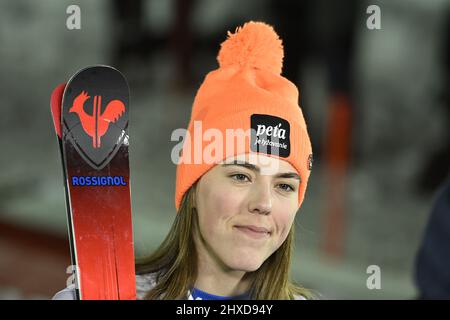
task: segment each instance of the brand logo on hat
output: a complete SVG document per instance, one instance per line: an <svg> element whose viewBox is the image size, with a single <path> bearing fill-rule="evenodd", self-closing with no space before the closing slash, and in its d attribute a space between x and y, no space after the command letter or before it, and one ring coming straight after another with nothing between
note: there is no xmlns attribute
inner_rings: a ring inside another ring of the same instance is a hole
<svg viewBox="0 0 450 320"><path fill-rule="evenodd" d="M313 154L311 154L308 156L307 165L308 170L310 170L311 172L313 161Z"/></svg>
<svg viewBox="0 0 450 320"><path fill-rule="evenodd" d="M251 117L251 150L254 152L260 152L272 155L275 155L286 158L290 156L290 127L289 122L279 117L262 114L253 114Z"/></svg>

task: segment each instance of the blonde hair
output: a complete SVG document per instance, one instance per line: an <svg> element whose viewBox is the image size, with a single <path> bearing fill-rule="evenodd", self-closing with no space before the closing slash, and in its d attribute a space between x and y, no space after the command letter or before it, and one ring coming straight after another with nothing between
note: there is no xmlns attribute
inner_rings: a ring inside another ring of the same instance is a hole
<svg viewBox="0 0 450 320"><path fill-rule="evenodd" d="M136 274L156 273L156 286L145 295L144 299L164 299L171 300L187 298L187 292L193 288L197 275L197 253L194 240L194 231L198 229L197 211L194 207L194 196L196 185L195 183L186 193L181 203L180 209L168 234L162 243L154 253L147 257L136 259ZM249 293L251 299L260 300L291 300L298 296L302 296L307 299L314 298L313 294L308 290L292 283L289 279L289 275L294 238L294 224L291 229L285 241L261 266L258 270L251 272L252 282Z"/></svg>

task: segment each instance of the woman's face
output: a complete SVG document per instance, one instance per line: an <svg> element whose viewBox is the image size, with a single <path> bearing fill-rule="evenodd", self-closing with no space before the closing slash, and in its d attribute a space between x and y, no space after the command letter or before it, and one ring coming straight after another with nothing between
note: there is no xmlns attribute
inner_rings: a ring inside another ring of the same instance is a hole
<svg viewBox="0 0 450 320"><path fill-rule="evenodd" d="M195 197L195 203L199 220L199 234L202 245L201 250L227 270L237 270L249 272L257 270L267 258L279 248L286 238L293 223L298 206L298 194L300 179L296 170L287 162L279 159L258 154L247 154L244 159L235 157L228 158L208 171L198 182Z"/></svg>

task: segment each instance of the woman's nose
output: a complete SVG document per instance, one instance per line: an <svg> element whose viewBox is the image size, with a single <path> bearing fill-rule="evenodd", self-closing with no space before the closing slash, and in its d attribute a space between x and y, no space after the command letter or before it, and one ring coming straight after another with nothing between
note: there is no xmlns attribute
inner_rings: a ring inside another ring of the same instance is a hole
<svg viewBox="0 0 450 320"><path fill-rule="evenodd" d="M255 184L253 190L252 188L249 204L249 211L253 213L265 214L266 215L271 213L272 207L272 198L271 194L270 185L266 183L258 183L260 184Z"/></svg>

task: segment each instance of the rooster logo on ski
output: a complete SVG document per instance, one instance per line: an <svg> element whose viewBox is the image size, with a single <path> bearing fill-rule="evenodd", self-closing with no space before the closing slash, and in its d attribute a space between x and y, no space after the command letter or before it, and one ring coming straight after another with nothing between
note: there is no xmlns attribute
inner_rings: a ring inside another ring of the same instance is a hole
<svg viewBox="0 0 450 320"><path fill-rule="evenodd" d="M95 95L93 101L93 114L91 115L84 110L84 105L86 101L90 99L90 97L86 91L82 91L74 100L69 112L70 113L76 113L78 116L84 132L92 138L92 144L94 149L101 148L101 137L104 136L108 129L111 122L115 122L122 116L125 111L125 106L123 102L119 100L111 100L106 106L103 112L101 112L102 106L102 95Z"/></svg>

